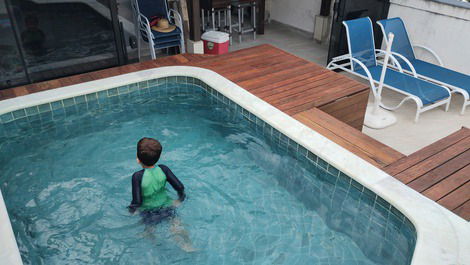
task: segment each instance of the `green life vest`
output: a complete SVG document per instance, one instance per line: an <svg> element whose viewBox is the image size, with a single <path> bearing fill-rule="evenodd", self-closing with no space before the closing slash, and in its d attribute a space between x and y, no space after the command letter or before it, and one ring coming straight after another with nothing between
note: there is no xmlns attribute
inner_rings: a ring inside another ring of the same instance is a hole
<svg viewBox="0 0 470 265"><path fill-rule="evenodd" d="M140 208L142 210L148 210L157 208L162 207L169 207L172 203L172 199L167 193L165 186L166 186L167 179L165 174L159 166L155 166L154 168L149 168L145 169L143 175L141 184L142 196L142 204Z"/></svg>

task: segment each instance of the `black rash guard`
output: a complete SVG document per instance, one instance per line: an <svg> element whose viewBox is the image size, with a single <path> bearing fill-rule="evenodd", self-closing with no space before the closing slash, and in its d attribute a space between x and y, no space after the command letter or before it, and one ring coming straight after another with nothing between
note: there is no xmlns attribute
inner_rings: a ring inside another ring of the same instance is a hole
<svg viewBox="0 0 470 265"><path fill-rule="evenodd" d="M142 170L135 172L132 177L132 203L128 206L129 212L133 213L136 209L142 205L142 197L141 186L142 180L144 173L144 168ZM184 200L186 196L184 190L184 186L168 167L164 165L158 165L162 170L166 176L167 182L177 191L180 202Z"/></svg>

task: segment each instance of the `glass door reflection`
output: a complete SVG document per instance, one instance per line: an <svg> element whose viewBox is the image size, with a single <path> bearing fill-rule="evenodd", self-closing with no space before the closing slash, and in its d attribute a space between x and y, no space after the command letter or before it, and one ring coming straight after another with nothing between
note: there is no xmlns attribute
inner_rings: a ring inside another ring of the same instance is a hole
<svg viewBox="0 0 470 265"><path fill-rule="evenodd" d="M13 25L8 12L5 0L0 0L0 89L24 84L28 82L27 74L24 67L24 62L21 55L21 50L19 50L19 41L14 34Z"/></svg>
<svg viewBox="0 0 470 265"><path fill-rule="evenodd" d="M121 45L115 39L109 5L109 0L100 0L96 1L86 0L78 0L73 2L65 0L6 0L11 6L12 18L16 27L17 35L27 68L29 74L30 82L36 82L74 74L86 72L118 65L117 45Z"/></svg>

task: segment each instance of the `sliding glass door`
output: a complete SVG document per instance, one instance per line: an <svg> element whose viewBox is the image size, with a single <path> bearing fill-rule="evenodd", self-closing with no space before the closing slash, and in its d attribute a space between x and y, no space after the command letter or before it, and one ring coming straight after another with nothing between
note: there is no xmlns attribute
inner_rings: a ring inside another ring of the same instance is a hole
<svg viewBox="0 0 470 265"><path fill-rule="evenodd" d="M27 74L24 67L22 55L18 45L18 41L14 32L12 23L4 1L0 0L0 89L24 84L28 82Z"/></svg>
<svg viewBox="0 0 470 265"><path fill-rule="evenodd" d="M4 7L0 12L5 25L2 29L10 33L0 35L0 59L7 55L12 59L6 59L2 71L9 74L2 75L2 82L7 86L13 86L26 82L31 83L114 66L121 64L125 61L119 23L117 19L116 2L111 0L0 0L0 7Z"/></svg>

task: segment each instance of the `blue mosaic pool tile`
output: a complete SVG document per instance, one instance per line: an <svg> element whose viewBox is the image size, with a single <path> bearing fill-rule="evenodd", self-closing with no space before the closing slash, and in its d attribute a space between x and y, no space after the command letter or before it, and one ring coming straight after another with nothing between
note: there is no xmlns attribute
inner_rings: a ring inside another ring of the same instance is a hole
<svg viewBox="0 0 470 265"><path fill-rule="evenodd" d="M390 210L393 215L398 219L401 221L403 221L404 217L404 215L397 209L393 206L391 206Z"/></svg>
<svg viewBox="0 0 470 265"><path fill-rule="evenodd" d="M351 178L351 186L357 189L357 190L361 190L362 192L363 187L360 183L355 180Z"/></svg>
<svg viewBox="0 0 470 265"><path fill-rule="evenodd" d="M67 108L75 105L75 103L74 98L67 98L69 99L64 99L63 102L64 108Z"/></svg>
<svg viewBox="0 0 470 265"><path fill-rule="evenodd" d="M78 113L87 113L88 111L88 104L87 106L86 102L82 102L84 103L78 104L76 105L76 109Z"/></svg>
<svg viewBox="0 0 470 265"><path fill-rule="evenodd" d="M374 205L374 209L377 210L378 214L379 212L383 218L387 219L388 217L389 210L385 208L376 201L376 203Z"/></svg>
<svg viewBox="0 0 470 265"><path fill-rule="evenodd" d="M317 159L317 164L321 167L325 169L327 169L328 165L328 163L324 160L319 157Z"/></svg>
<svg viewBox="0 0 470 265"><path fill-rule="evenodd" d="M98 100L98 94L96 93L90 93L92 94L87 94L86 96L86 100L88 103L94 101Z"/></svg>
<svg viewBox="0 0 470 265"><path fill-rule="evenodd" d="M333 166L329 164L327 170L329 173L335 176L338 176L339 174L339 170Z"/></svg>
<svg viewBox="0 0 470 265"><path fill-rule="evenodd" d="M51 105L50 103L46 103L46 104L39 105L38 107L39 113L51 112L52 108L51 109Z"/></svg>
<svg viewBox="0 0 470 265"><path fill-rule="evenodd" d="M121 86L117 88L118 92L120 95L129 93L129 88L126 84L125 86ZM140 83L139 84L140 86Z"/></svg>
<svg viewBox="0 0 470 265"><path fill-rule="evenodd" d="M27 116L31 116L35 115L39 113L38 107L36 106L32 106L34 107L30 107L25 109L26 113Z"/></svg>
<svg viewBox="0 0 470 265"><path fill-rule="evenodd" d="M46 111L48 112L44 112L39 115L41 122L45 123L49 122L53 120L53 115L51 111Z"/></svg>
<svg viewBox="0 0 470 265"><path fill-rule="evenodd" d="M107 92L107 96L109 97L113 97L118 95L118 89L116 88L110 88L112 89L108 89Z"/></svg>
<svg viewBox="0 0 470 265"><path fill-rule="evenodd" d="M55 120L56 121L65 119L66 115L65 110L64 108L61 108L53 110L52 115L53 113L53 120Z"/></svg>
<svg viewBox="0 0 470 265"><path fill-rule="evenodd" d="M176 82L181 83L187 83L187 77L183 76L177 76Z"/></svg>
<svg viewBox="0 0 470 265"><path fill-rule="evenodd" d="M308 151L307 152L307 156L306 154L307 159L308 159L313 162L316 163L318 162L318 156L313 153L314 152Z"/></svg>
<svg viewBox="0 0 470 265"><path fill-rule="evenodd" d="M17 119L14 121L16 125L16 127L20 129L31 128L31 125L27 117L25 115L25 117Z"/></svg>
<svg viewBox="0 0 470 265"><path fill-rule="evenodd" d="M26 113L24 109L20 109L20 110L13 111L13 118L15 119L19 119L25 117L26 117Z"/></svg>
<svg viewBox="0 0 470 265"><path fill-rule="evenodd" d="M348 190L350 186L351 179L345 175L341 173L338 177L337 180L336 185L345 189Z"/></svg>
<svg viewBox="0 0 470 265"><path fill-rule="evenodd" d="M148 83L147 81L143 81L138 83L138 88L140 89L144 89L149 87Z"/></svg>
<svg viewBox="0 0 470 265"><path fill-rule="evenodd" d="M391 207L390 203L389 203L385 200L379 196L377 196L376 201L380 206L384 208L388 211L390 211L390 207Z"/></svg>
<svg viewBox="0 0 470 265"><path fill-rule="evenodd" d="M83 95L81 96L74 97L75 103L77 104L81 104L86 103L86 97Z"/></svg>
<svg viewBox="0 0 470 265"><path fill-rule="evenodd" d="M177 80L176 81L177 77L176 76L172 76L165 79L166 83L167 82L175 83Z"/></svg>
<svg viewBox="0 0 470 265"><path fill-rule="evenodd" d="M375 193L368 189L364 187L363 189L364 191L363 190L363 195L361 199L362 200L364 200L375 201L376 195Z"/></svg>
<svg viewBox="0 0 470 265"><path fill-rule="evenodd" d="M59 109L62 109L64 106L62 101L61 100L57 101L51 102L51 107L52 111Z"/></svg>
<svg viewBox="0 0 470 265"><path fill-rule="evenodd" d="M148 82L148 86L151 87L158 85L159 79L153 79L146 81Z"/></svg>
<svg viewBox="0 0 470 265"><path fill-rule="evenodd" d="M35 121L40 120L39 113L34 114L36 115L28 115L27 118L30 122L34 122Z"/></svg>
<svg viewBox="0 0 470 265"><path fill-rule="evenodd" d="M351 188L350 190L349 188L349 192L348 195L355 200L359 201L360 198L362 194L362 189L360 190L356 188Z"/></svg>

